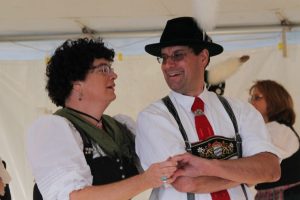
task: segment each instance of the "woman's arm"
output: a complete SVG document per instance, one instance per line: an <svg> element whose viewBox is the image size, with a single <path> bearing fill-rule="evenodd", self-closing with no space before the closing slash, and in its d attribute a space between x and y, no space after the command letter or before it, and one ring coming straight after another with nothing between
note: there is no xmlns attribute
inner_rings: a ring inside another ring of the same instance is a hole
<svg viewBox="0 0 300 200"><path fill-rule="evenodd" d="M148 170L143 173L127 179L117 182L109 184L97 186L90 186L80 190L73 191L70 195L70 200L93 200L97 199L102 196L107 200L120 200L129 199L146 190L152 188L160 187L164 183L161 179L162 175L168 177L167 183L171 183L176 179L171 177L177 168L177 161L164 161L166 162L157 163L150 166Z"/></svg>

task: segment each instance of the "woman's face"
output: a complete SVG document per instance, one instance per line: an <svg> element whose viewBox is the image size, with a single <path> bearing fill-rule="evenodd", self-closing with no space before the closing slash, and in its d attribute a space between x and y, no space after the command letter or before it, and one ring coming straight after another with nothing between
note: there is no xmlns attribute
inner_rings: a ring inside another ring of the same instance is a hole
<svg viewBox="0 0 300 200"><path fill-rule="evenodd" d="M257 88L253 88L250 93L250 97L249 101L262 115L266 123L267 121L268 123L267 110L267 105L265 99L263 95Z"/></svg>
<svg viewBox="0 0 300 200"><path fill-rule="evenodd" d="M89 103L92 105L98 104L102 104L106 105L113 101L116 97L115 92L115 82L114 82L117 77L117 76L116 72L115 74L112 67L111 69L111 62L103 58L99 59L95 59L92 65L91 69L88 73L85 80L83 81L82 88L83 98Z"/></svg>

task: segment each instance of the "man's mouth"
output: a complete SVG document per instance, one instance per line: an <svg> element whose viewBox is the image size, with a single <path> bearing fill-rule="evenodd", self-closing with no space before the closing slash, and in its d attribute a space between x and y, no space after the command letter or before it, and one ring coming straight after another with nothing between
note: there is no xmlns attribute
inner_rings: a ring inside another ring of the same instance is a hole
<svg viewBox="0 0 300 200"><path fill-rule="evenodd" d="M178 70L174 71L168 71L167 74L169 77L175 77L183 74L183 72Z"/></svg>

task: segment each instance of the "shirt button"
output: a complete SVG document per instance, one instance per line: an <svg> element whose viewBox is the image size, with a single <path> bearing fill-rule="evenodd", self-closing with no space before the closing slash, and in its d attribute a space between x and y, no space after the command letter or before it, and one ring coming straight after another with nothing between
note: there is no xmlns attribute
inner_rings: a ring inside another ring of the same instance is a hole
<svg viewBox="0 0 300 200"><path fill-rule="evenodd" d="M120 162L120 159L116 159L116 162Z"/></svg>
<svg viewBox="0 0 300 200"><path fill-rule="evenodd" d="M120 170L123 170L123 166L120 166Z"/></svg>
<svg viewBox="0 0 300 200"><path fill-rule="evenodd" d="M122 179L126 178L125 177L124 173L122 176Z"/></svg>

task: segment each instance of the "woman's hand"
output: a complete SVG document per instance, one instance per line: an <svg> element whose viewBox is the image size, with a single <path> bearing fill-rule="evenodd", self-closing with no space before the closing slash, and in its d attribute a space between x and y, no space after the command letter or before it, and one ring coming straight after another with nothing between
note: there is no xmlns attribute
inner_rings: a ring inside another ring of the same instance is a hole
<svg viewBox="0 0 300 200"><path fill-rule="evenodd" d="M143 174L144 178L145 178L145 182L147 182L151 188L154 188L159 187L164 184L169 184L173 182L174 182L175 178L172 177L173 173L177 170L177 162L173 160L168 159L168 160L163 162L157 163L152 164Z"/></svg>

